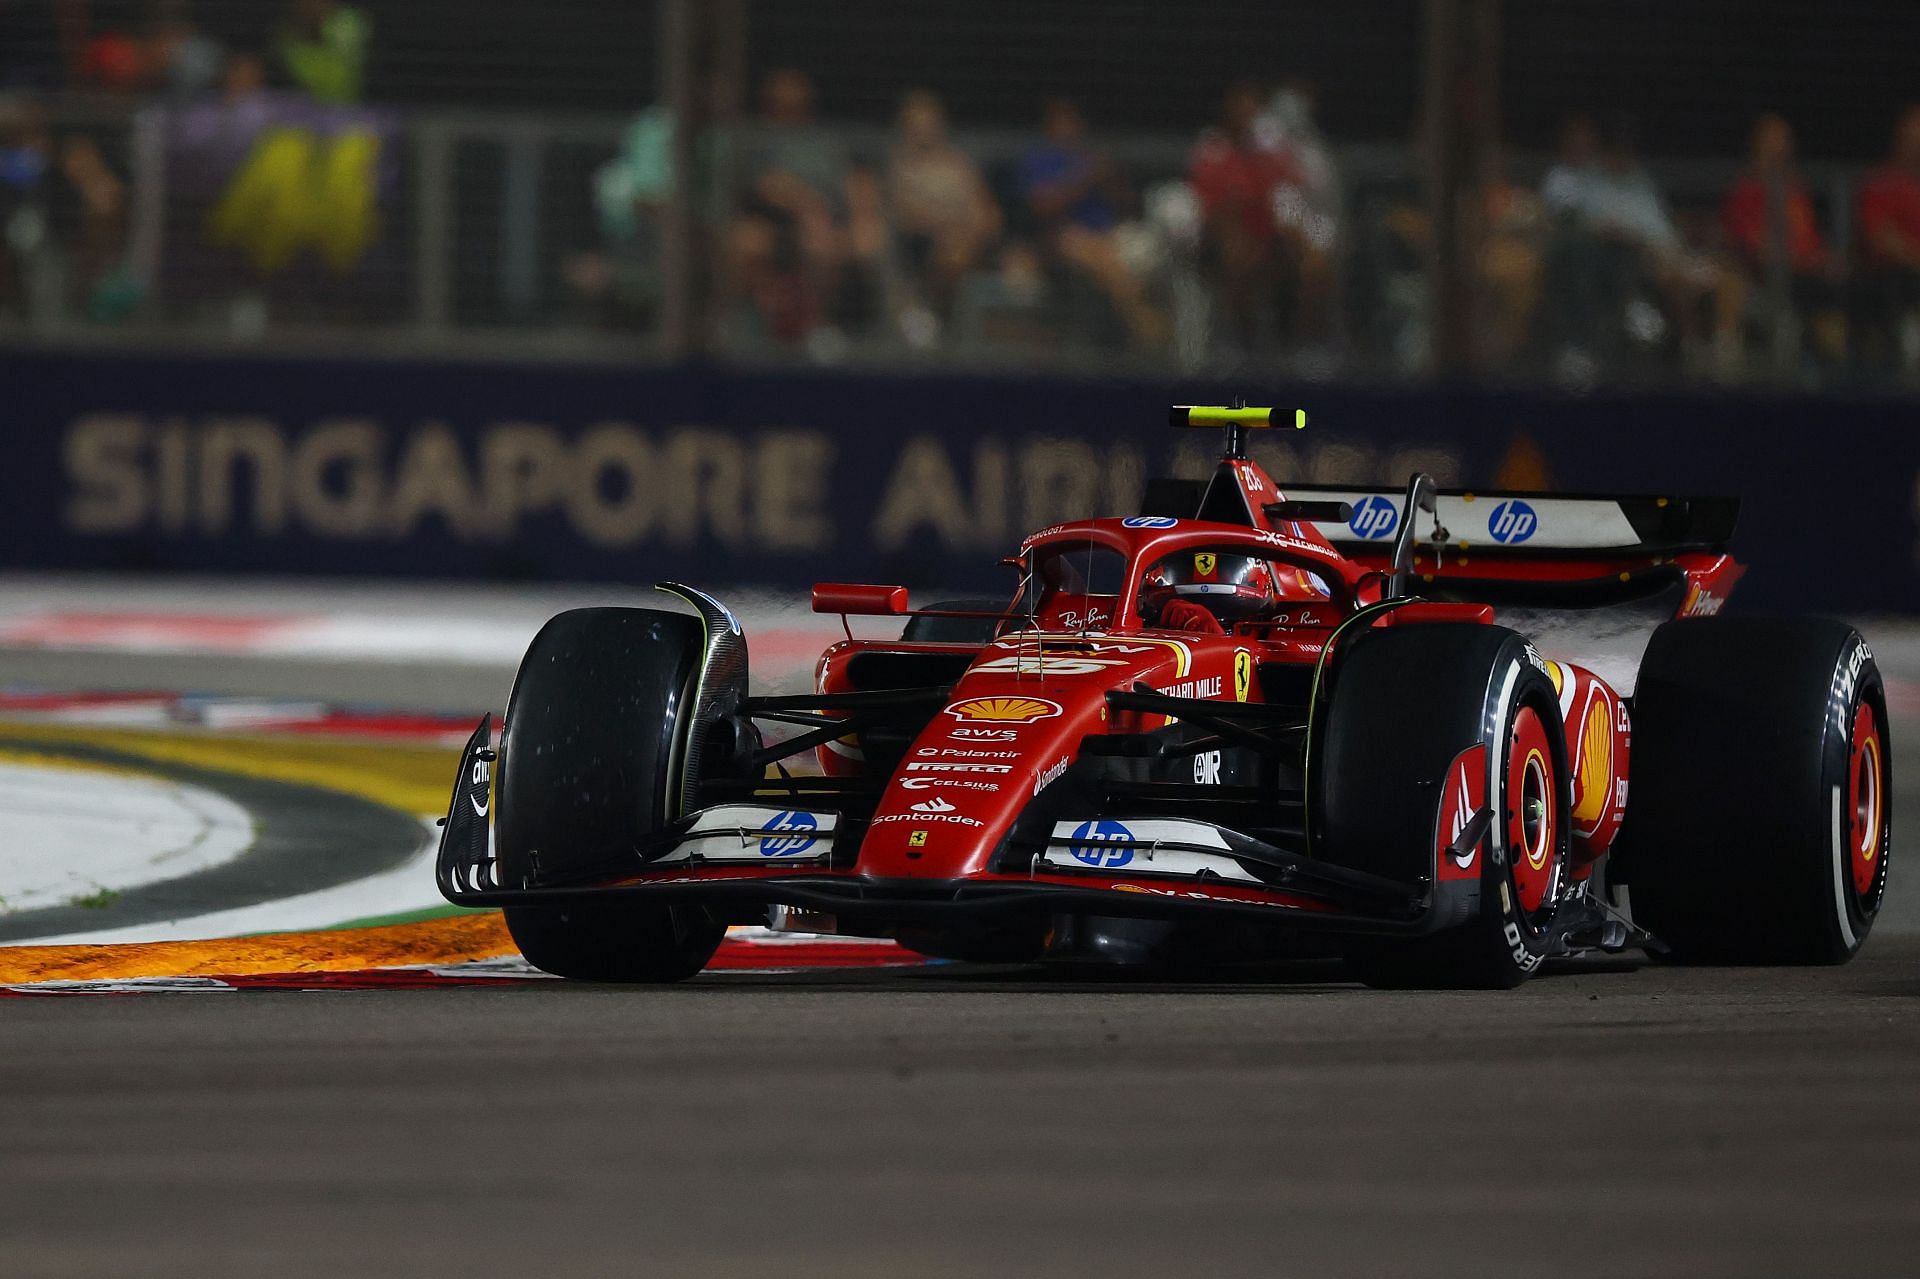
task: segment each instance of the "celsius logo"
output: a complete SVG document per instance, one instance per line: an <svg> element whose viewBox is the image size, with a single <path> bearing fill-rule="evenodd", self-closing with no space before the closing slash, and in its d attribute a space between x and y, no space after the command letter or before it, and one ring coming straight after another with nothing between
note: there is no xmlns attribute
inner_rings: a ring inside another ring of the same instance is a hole
<svg viewBox="0 0 1920 1279"><path fill-rule="evenodd" d="M800 811L783 811L776 815L766 828L768 836L760 840L759 849L762 856L771 857L795 856L808 850L817 842L815 835L819 824L813 814Z"/></svg>
<svg viewBox="0 0 1920 1279"><path fill-rule="evenodd" d="M1495 541L1504 544L1514 544L1525 542L1538 530L1538 519L1534 509L1526 502L1517 498L1501 502L1493 509L1488 522L1488 532Z"/></svg>
<svg viewBox="0 0 1920 1279"><path fill-rule="evenodd" d="M1128 865L1133 855L1130 847L1134 842L1134 836L1130 829L1120 822L1104 820L1090 820L1079 825L1074 830L1069 851L1075 859L1090 866L1114 868Z"/></svg>
<svg viewBox="0 0 1920 1279"><path fill-rule="evenodd" d="M1178 523L1177 519L1171 517L1157 516L1137 516L1125 518L1122 522L1123 527L1132 528L1159 529L1172 528Z"/></svg>
<svg viewBox="0 0 1920 1279"><path fill-rule="evenodd" d="M1375 540L1389 536L1394 530L1398 521L1398 511L1389 499L1376 493L1363 498L1354 507L1349 527L1355 536L1368 540Z"/></svg>

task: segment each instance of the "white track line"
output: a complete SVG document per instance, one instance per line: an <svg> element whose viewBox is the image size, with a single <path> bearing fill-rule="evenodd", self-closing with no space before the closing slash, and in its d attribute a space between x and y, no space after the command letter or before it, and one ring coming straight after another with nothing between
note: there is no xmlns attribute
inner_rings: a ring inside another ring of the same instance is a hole
<svg viewBox="0 0 1920 1279"><path fill-rule="evenodd" d="M124 927L19 940L15 945L92 944L193 940L325 928L358 918L399 913L445 904L436 891L433 867L439 832L432 818L421 819L426 827L420 847L402 864L366 878L296 896L169 921L153 921Z"/></svg>

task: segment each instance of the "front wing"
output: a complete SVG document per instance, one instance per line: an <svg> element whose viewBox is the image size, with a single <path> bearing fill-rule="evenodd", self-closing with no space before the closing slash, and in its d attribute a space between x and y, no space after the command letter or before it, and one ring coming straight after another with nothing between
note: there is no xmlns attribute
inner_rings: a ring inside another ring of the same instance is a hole
<svg viewBox="0 0 1920 1279"><path fill-rule="evenodd" d="M956 917L1074 913L1155 918L1221 914L1310 929L1373 933L1415 933L1458 914L1436 906L1459 884L1403 884L1300 857L1223 826L1186 817L1059 821L1027 871L982 873L959 880L883 880L857 874L851 865L865 824L834 811L727 802L681 817L643 847L603 850L602 873L564 884L505 883L491 839L491 723L485 719L466 744L435 863L438 886L448 901L467 907L502 907L620 896L697 901L734 908L735 915L773 904L894 922L935 922Z"/></svg>

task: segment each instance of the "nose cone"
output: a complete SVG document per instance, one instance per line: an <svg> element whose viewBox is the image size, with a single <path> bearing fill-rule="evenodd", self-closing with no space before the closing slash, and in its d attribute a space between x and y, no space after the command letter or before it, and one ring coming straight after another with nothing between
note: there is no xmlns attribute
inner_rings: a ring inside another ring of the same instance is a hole
<svg viewBox="0 0 1920 1279"><path fill-rule="evenodd" d="M1154 642L1076 640L1037 648L1031 638L1012 637L988 648L955 688L952 701L935 716L907 750L879 802L859 855L859 872L877 878L955 879L983 871L1026 807L1071 765L1083 737L1107 731L1106 691L1144 680L1155 684L1186 663L1185 645L1173 649Z"/></svg>

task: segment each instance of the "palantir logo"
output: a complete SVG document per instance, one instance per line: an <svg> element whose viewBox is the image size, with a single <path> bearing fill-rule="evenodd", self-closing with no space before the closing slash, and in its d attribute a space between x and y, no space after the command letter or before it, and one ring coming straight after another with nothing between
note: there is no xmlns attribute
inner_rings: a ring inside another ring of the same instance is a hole
<svg viewBox="0 0 1920 1279"><path fill-rule="evenodd" d="M1091 820L1082 823L1074 830L1069 851L1075 859L1091 866L1113 868L1127 865L1133 857L1131 846L1135 838L1129 828L1119 822L1103 820Z"/></svg>
<svg viewBox="0 0 1920 1279"><path fill-rule="evenodd" d="M759 850L763 857L790 857L806 852L816 843L817 820L813 814L801 811L783 811L776 815L764 828L769 832L790 832L786 834L769 834L760 840Z"/></svg>
<svg viewBox="0 0 1920 1279"><path fill-rule="evenodd" d="M1367 540L1378 540L1392 534L1398 522L1399 512L1389 499L1378 494L1371 494L1361 499L1354 507L1349 527L1355 536Z"/></svg>
<svg viewBox="0 0 1920 1279"><path fill-rule="evenodd" d="M1525 542L1538 530L1538 518L1533 508L1526 502L1517 498L1501 502L1492 511L1488 523L1489 534L1497 543L1514 544Z"/></svg>

